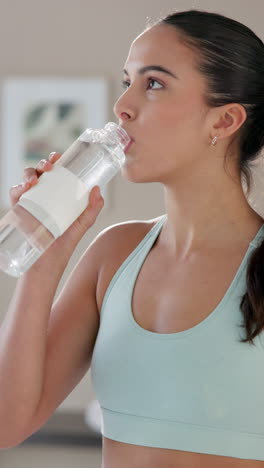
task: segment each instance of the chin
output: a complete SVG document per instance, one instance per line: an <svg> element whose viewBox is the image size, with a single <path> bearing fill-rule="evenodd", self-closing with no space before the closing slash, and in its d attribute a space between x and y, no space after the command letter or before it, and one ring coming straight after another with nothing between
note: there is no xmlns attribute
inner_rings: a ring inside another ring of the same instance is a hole
<svg viewBox="0 0 264 468"><path fill-rule="evenodd" d="M136 170L129 167L125 164L124 165L121 169L121 176L125 179L131 182L136 183L145 183L160 182L159 178L155 177L150 171L148 173L141 170L140 169Z"/></svg>

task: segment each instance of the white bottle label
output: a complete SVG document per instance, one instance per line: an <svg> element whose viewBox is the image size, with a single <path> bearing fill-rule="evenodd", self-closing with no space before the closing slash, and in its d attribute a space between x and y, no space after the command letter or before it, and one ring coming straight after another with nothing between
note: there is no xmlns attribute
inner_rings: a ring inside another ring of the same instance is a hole
<svg viewBox="0 0 264 468"><path fill-rule="evenodd" d="M66 230L78 217L85 209L88 205L90 191L82 181L70 171L64 167L55 164L51 170L43 173L39 178L37 184L22 195L17 203L27 210L45 226L56 238L63 234Z"/></svg>

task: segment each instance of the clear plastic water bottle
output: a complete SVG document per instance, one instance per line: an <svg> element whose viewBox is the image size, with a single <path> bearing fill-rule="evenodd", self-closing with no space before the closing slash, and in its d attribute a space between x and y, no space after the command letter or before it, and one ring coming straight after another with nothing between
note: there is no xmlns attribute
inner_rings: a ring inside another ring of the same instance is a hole
<svg viewBox="0 0 264 468"><path fill-rule="evenodd" d="M99 185L101 191L106 184L118 173L125 161L124 149L131 140L123 128L112 122L108 122L103 129L86 129L62 155L54 165L51 171L44 172L38 180L37 184L22 194L19 200L6 214L0 221L0 268L6 273L15 277L19 277L28 270L49 246L75 221L88 205L89 192L95 185Z"/></svg>

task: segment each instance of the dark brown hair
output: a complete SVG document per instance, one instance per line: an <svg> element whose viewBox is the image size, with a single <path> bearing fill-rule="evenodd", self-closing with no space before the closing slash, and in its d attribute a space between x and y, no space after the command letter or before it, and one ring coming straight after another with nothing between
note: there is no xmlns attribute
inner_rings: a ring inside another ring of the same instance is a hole
<svg viewBox="0 0 264 468"><path fill-rule="evenodd" d="M181 42L196 52L196 65L198 70L205 78L207 82L206 104L210 107L218 107L230 103L238 103L244 107L247 113L247 118L230 143L237 139L239 151L239 158L238 162L242 178L246 185L246 196L251 191L252 176L249 163L257 158L264 146L264 45L260 38L248 27L235 20L219 14L191 9L187 11L176 12L154 22L148 21L146 30L156 25L166 25L174 27ZM239 340L254 345L253 339L264 329L264 240L254 250L250 256L246 273L246 291L240 303L240 307L244 320L241 326L245 329L246 338Z"/></svg>

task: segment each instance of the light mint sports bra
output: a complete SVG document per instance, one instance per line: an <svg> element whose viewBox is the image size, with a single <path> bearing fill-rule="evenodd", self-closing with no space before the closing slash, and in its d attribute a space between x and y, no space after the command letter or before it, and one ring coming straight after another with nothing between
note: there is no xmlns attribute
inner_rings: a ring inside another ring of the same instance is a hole
<svg viewBox="0 0 264 468"><path fill-rule="evenodd" d="M102 422L102 434L108 438L130 444L256 460L264 460L264 341L262 333L255 340L255 346L238 341L244 337L244 329L240 326L243 318L239 306L240 301L245 291L245 271L250 254L264 235L264 224L260 229L251 243L226 293L215 309L200 323L188 330L168 334L151 332L139 326L132 315L131 301L134 285L140 270L166 219L167 214L160 219L123 263L113 277L106 292L102 307L100 325L91 362L91 377L96 396L101 408Z"/></svg>

